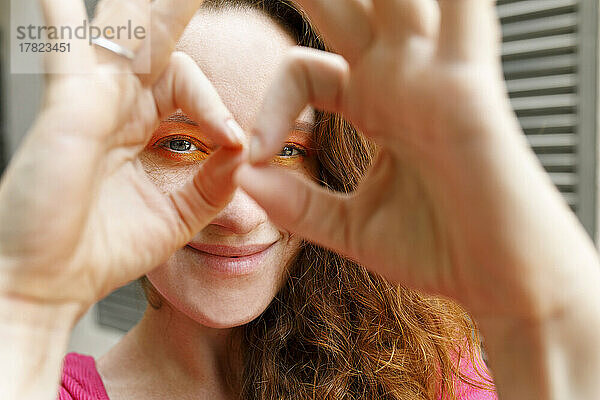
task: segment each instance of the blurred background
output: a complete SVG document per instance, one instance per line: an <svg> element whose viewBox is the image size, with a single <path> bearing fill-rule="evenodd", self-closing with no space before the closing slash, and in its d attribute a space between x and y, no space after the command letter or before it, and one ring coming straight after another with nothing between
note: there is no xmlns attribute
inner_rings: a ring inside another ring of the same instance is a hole
<svg viewBox="0 0 600 400"><path fill-rule="evenodd" d="M599 174L600 94L599 9L598 0L497 0L497 10L502 22L503 34L502 57L507 84L513 106L531 146L570 206L574 210L591 237L598 243L598 225L600 201L598 179ZM0 0L0 170L5 166L30 126L39 108L43 91L43 75L10 74L10 0ZM140 288L134 283L118 290L92 307L74 330L69 350L100 357L140 319L146 304ZM97 0L90 0L86 2L89 15L93 13Z"/></svg>

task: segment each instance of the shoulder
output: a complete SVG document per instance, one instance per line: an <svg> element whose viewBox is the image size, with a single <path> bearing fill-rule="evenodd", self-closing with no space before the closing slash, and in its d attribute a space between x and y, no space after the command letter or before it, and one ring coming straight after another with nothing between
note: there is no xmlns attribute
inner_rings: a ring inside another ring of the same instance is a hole
<svg viewBox="0 0 600 400"><path fill-rule="evenodd" d="M96 364L94 358L89 356L76 353L69 353L64 357L61 379L61 384L59 389L58 400L109 400L108 396L101 378L96 368Z"/></svg>

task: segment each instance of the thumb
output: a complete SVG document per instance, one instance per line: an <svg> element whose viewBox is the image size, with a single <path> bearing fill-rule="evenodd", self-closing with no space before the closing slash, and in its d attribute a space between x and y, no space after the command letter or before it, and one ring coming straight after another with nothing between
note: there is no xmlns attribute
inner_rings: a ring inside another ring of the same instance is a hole
<svg viewBox="0 0 600 400"><path fill-rule="evenodd" d="M234 181L234 173L236 169L243 161L245 156L243 149L220 148L216 151L204 162L192 181L188 182L184 187L170 195L171 201L177 212L186 237L192 236L210 222L219 211L229 202L237 187Z"/></svg>

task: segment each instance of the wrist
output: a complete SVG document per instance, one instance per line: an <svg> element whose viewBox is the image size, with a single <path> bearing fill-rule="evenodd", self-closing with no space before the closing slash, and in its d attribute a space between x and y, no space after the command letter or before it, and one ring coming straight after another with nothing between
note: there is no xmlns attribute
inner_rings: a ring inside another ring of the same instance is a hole
<svg viewBox="0 0 600 400"><path fill-rule="evenodd" d="M35 331L52 332L70 332L77 321L85 311L86 307L81 304L75 303L44 303L27 299L17 296L2 294L0 297L0 325L19 327L19 329L34 329Z"/></svg>
<svg viewBox="0 0 600 400"><path fill-rule="evenodd" d="M508 128L504 135L499 130L490 133L461 153L455 154L451 166L445 170L450 179L446 179L443 184L444 201L452 209L454 217L448 222L457 228L464 247L468 249L470 269L485 271L489 277L493 277L492 284L482 295L458 299L478 317L504 315L509 320L528 321L542 324L554 318L573 303L581 302L581 298L594 296L600 281L600 268L596 247L527 144L525 137L520 131Z"/></svg>
<svg viewBox="0 0 600 400"><path fill-rule="evenodd" d="M61 364L66 351L72 327L81 314L83 310L78 304L41 304L19 298L2 295L0 299L0 364L0 399L7 399L28 398L35 399L55 399L60 379Z"/></svg>
<svg viewBox="0 0 600 400"><path fill-rule="evenodd" d="M542 398L557 398L580 399L600 398L600 383L596 377L600 368L600 345L597 340L597 334L600 330L600 298L597 293L582 289L579 296L572 297L570 302L556 307L554 313L542 315L532 318L519 318L489 317L478 320L487 353L489 357L489 365L502 398L519 399Z"/></svg>

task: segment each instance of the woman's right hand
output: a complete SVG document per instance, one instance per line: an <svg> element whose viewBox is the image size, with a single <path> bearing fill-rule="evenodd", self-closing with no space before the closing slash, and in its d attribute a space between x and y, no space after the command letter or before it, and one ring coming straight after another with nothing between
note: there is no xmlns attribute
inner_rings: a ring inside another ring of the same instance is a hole
<svg viewBox="0 0 600 400"><path fill-rule="evenodd" d="M69 55L54 56L48 60L50 68L69 68L75 66L90 72L49 75L43 109L2 179L0 190L0 296L16 297L40 304L77 303L85 307L115 288L144 274L164 261L210 221L233 194L232 172L241 160L241 139L231 116L214 89L191 58L181 53L172 53L175 42L200 4L200 0L157 0L152 3L151 40L122 42L123 46L137 50L137 59L151 50L151 74L133 74L132 62L111 52L79 42L74 45L79 50ZM162 193L148 178L137 157L146 144L159 122L179 108L195 120L219 149L204 163L193 181L175 193ZM79 25L86 16L81 0L42 0L47 25ZM129 15L140 15L138 7L150 7L147 1L130 0L126 3L107 0L102 5L96 23L121 25Z"/></svg>

